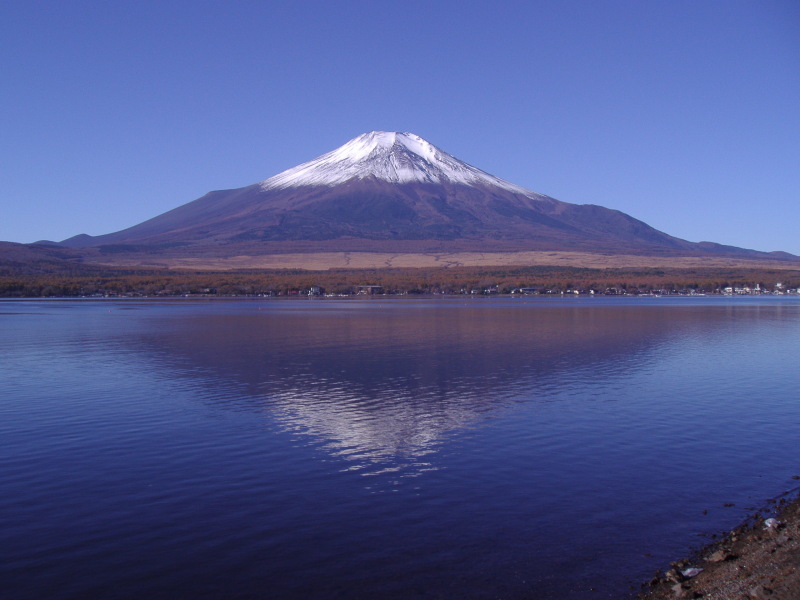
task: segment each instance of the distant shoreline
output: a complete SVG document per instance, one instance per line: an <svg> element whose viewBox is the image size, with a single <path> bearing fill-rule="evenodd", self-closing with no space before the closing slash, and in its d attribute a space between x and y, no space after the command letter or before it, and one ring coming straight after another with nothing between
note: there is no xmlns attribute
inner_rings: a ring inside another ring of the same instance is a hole
<svg viewBox="0 0 800 600"><path fill-rule="evenodd" d="M513 295L641 296L668 295L780 295L800 293L800 270L762 269L587 269L572 267L462 267L444 268L350 269L320 271L286 270L198 271L160 269L154 270L132 270L76 264L68 271L61 265L35 265L5 269L0 264L0 297L101 297L190 296L239 297L279 296L422 295L480 296Z"/></svg>
<svg viewBox="0 0 800 600"><path fill-rule="evenodd" d="M800 289L800 259L749 260L744 258L617 255L576 252L443 252L433 253L343 252L245 255L208 257L196 256L144 255L132 253L82 255L70 249L45 246L25 246L0 242L0 297L204 295L220 296L349 295L371 289L372 293L422 295L484 295L520 293L535 294L668 295L702 293L795 293Z"/></svg>
<svg viewBox="0 0 800 600"><path fill-rule="evenodd" d="M800 302L800 293L794 292L782 295L766 294L739 294L707 293L685 294L680 293L650 294L619 294L611 295L597 294L593 295L568 293L556 293L526 294L479 294L475 295L454 293L430 294L417 294L399 293L370 295L360 294L335 294L314 296L305 294L285 295L227 295L207 294L141 295L63 295L41 296L0 296L0 302L27 301L96 301L100 302L129 301L177 302L182 301L277 301L314 300L318 301L353 300L423 300L468 299L472 300L509 299L567 300L567 301L600 299L623 299L698 298L720 299L724 298L761 299L766 301L787 298Z"/></svg>

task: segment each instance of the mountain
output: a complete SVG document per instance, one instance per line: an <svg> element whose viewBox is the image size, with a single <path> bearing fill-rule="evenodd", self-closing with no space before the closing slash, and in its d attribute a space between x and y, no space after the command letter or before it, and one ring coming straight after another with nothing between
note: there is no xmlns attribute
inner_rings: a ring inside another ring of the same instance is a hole
<svg viewBox="0 0 800 600"><path fill-rule="evenodd" d="M128 229L100 236L78 235L61 243L72 248L98 247L108 252L144 252L227 255L297 251L313 252L345 250L396 252L435 251L508 251L541 250L660 255L771 255L714 244L696 244L667 235L622 212L595 205L572 205L510 183L463 162L412 133L372 132L358 136L337 149L253 185L231 190L213 191L200 198Z"/></svg>

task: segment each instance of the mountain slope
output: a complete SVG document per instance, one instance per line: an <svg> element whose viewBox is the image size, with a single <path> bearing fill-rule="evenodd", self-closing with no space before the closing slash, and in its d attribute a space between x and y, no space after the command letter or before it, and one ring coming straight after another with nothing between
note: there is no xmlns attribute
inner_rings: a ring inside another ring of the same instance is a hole
<svg viewBox="0 0 800 600"><path fill-rule="evenodd" d="M340 148L256 184L237 189L216 191L140 224L118 232L94 237L81 235L62 242L68 247L119 247L130 250L229 254L290 251L375 250L406 252L416 250L579 250L597 252L655 254L761 254L734 248L698 245L667 235L623 213L598 206L565 203L504 181L461 161L419 137L410 133L372 132L356 137Z"/></svg>

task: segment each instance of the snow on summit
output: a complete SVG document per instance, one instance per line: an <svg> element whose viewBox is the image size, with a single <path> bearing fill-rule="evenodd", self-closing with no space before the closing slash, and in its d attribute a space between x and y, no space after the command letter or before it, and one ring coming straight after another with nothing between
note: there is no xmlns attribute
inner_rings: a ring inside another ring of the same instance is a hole
<svg viewBox="0 0 800 600"><path fill-rule="evenodd" d="M290 169L261 182L262 189L276 189L306 186L334 186L353 179L363 179L370 176L393 183L450 183L466 185L486 185L500 187L511 192L533 197L539 196L531 191L498 178L459 160L412 133L374 131L360 135L340 147L313 160Z"/></svg>

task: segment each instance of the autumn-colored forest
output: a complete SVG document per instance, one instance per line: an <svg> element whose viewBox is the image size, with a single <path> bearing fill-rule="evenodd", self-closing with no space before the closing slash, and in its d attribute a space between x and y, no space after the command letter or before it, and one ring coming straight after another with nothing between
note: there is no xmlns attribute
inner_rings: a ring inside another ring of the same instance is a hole
<svg viewBox="0 0 800 600"><path fill-rule="evenodd" d="M773 269L768 270L708 268L688 269L597 269L565 267L476 267L306 271L302 270L247 271L225 272L161 270L126 270L77 264L68 271L42 264L19 267L0 265L0 297L73 297L101 295L163 296L193 294L211 294L221 296L248 295L284 295L307 294L313 287L330 294L354 294L364 285L381 286L384 294L409 294L510 293L521 288L533 289L540 293L576 291L584 293L646 293L657 291L664 293L719 293L727 287L748 287L771 291L780 283L783 289L797 289L800 285L800 270Z"/></svg>

